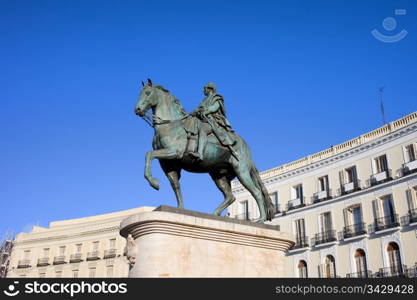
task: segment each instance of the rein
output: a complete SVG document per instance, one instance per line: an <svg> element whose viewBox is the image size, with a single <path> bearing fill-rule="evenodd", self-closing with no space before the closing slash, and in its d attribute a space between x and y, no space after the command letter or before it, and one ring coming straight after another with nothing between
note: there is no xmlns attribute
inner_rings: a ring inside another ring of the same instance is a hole
<svg viewBox="0 0 417 300"><path fill-rule="evenodd" d="M165 120L153 114L151 116L145 115L140 117L147 123L147 124L154 128L156 124L157 125L161 125L170 123L175 121L182 120L183 120L189 116L189 114L187 114L183 117L181 119L171 120Z"/></svg>

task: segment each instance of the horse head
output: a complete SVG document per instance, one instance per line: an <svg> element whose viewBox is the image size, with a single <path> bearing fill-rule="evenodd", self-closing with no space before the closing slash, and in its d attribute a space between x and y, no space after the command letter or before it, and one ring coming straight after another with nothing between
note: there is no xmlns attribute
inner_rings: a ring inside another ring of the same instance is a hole
<svg viewBox="0 0 417 300"><path fill-rule="evenodd" d="M140 116L144 116L145 114L150 108L155 107L157 99L157 92L153 86L152 82L149 78L148 81L145 85L142 80L142 87L139 98L136 105L135 110L135 114L139 115Z"/></svg>
<svg viewBox="0 0 417 300"><path fill-rule="evenodd" d="M180 118L186 115L185 111L177 99L166 89L160 85L153 85L152 81L149 78L146 84L142 82L142 87L138 101L135 108L135 114L143 117L147 111L151 108L156 115L161 118L171 120Z"/></svg>

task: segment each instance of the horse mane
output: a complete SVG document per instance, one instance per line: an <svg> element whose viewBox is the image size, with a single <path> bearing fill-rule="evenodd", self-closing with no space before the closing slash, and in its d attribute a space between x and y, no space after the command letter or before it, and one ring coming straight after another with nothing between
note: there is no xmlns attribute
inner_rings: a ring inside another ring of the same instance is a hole
<svg viewBox="0 0 417 300"><path fill-rule="evenodd" d="M178 99L173 95L169 92L170 91L166 89L161 85L156 85L152 86L160 90L165 93L167 93L174 105L174 106L180 114L181 116L185 116L187 114L185 110Z"/></svg>

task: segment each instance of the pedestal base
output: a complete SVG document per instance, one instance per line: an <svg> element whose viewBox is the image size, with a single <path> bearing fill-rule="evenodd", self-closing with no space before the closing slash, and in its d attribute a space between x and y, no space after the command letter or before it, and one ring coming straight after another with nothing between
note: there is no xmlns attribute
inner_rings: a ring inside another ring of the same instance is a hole
<svg viewBox="0 0 417 300"><path fill-rule="evenodd" d="M136 214L122 221L120 233L123 237L128 237L128 255L133 263L128 277L284 277L284 254L293 244L292 234L280 232L278 226L259 224L169 207L161 206L153 211Z"/></svg>

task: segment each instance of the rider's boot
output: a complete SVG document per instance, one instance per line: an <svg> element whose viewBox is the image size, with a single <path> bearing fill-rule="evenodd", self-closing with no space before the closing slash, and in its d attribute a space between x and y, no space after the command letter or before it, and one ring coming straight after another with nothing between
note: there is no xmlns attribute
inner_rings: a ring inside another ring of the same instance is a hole
<svg viewBox="0 0 417 300"><path fill-rule="evenodd" d="M198 148L197 152L191 152L190 155L191 155L195 158L200 161L203 159L203 153L207 140L207 133L205 130L201 130L199 134L198 141Z"/></svg>

